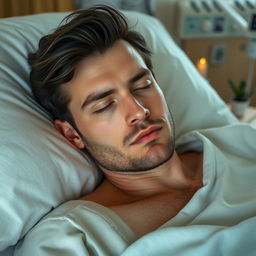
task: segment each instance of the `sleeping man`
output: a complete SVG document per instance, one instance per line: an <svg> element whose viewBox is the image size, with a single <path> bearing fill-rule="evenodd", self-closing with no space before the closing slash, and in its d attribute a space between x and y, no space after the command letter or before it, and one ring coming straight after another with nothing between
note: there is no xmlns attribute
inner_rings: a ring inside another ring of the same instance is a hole
<svg viewBox="0 0 256 256"><path fill-rule="evenodd" d="M162 92L154 77L149 51L143 38L136 32L129 30L124 17L117 11L109 7L101 6L75 12L68 17L69 21L54 32L41 39L38 51L30 56L32 89L37 101L53 115L55 126L72 144L89 155L104 174L102 181L94 191L79 200L73 200L58 207L47 216L31 230L16 248L15 255L54 255L58 256L77 255L242 255L252 255L256 250L256 217L256 178L255 145L243 136L236 136L236 143L229 135L231 130L240 134L242 129L252 137L256 137L255 129L246 125L237 125L193 132L184 136L175 145L174 123ZM243 145L251 148L251 155L244 157ZM225 145L234 143L232 151L225 150ZM222 138L223 148L219 148L215 145Z"/></svg>

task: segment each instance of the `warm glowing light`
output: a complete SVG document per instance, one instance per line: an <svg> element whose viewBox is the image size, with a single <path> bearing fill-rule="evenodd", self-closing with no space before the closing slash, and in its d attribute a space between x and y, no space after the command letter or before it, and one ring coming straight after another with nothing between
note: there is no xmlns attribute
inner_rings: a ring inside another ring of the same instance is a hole
<svg viewBox="0 0 256 256"><path fill-rule="evenodd" d="M199 64L205 65L207 61L206 60L206 59L202 57L203 58L200 58L199 62L201 63Z"/></svg>
<svg viewBox="0 0 256 256"><path fill-rule="evenodd" d="M206 58L202 57L201 57L197 63L196 66L199 72L202 76L207 77L208 65Z"/></svg>

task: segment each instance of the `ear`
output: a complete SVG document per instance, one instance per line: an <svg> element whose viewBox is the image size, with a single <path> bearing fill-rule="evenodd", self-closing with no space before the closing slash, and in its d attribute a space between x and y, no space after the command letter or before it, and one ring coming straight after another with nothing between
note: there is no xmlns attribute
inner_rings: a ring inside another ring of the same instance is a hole
<svg viewBox="0 0 256 256"><path fill-rule="evenodd" d="M72 125L65 121L64 122L59 120L55 120L54 123L56 129L67 139L74 145L78 148L81 149L82 149L85 147L84 143L82 139L75 129L74 129Z"/></svg>

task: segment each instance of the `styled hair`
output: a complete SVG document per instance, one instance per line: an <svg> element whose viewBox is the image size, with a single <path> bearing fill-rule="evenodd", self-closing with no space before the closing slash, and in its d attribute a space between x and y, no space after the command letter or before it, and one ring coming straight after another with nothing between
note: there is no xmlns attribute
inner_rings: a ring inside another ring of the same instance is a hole
<svg viewBox="0 0 256 256"><path fill-rule="evenodd" d="M30 80L33 94L38 102L52 114L53 119L58 119L69 122L75 126L71 113L68 109L70 98L64 88L65 84L73 78L74 72L77 66L81 61L98 53L102 54L114 44L118 40L122 39L126 41L135 48L142 57L149 69L152 70L152 65L150 57L150 52L147 48L146 43L142 36L138 33L129 29L125 17L118 11L110 7L102 5L74 12L69 15L62 21L61 26L56 29L56 31L41 38L38 50L34 53L29 55L29 62L31 66Z"/></svg>

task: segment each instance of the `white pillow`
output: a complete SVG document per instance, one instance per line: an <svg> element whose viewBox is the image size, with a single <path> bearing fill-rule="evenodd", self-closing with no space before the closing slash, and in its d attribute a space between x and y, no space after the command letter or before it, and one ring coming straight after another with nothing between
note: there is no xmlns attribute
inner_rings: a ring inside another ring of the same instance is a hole
<svg viewBox="0 0 256 256"><path fill-rule="evenodd" d="M38 41L43 35L55 29L61 20L68 13L52 13L20 17L0 19L0 121L0 178L1 182L0 191L0 251L7 247L16 243L42 217L53 208L65 201L77 198L93 189L100 178L97 168L93 165L63 137L53 128L52 122L48 115L33 99L29 85L29 66L27 62L27 56L29 52L34 52L37 47ZM125 12L131 25L143 34L153 54L154 71L158 81L164 92L176 123L176 132L177 136L191 130L224 125L237 121L223 102L209 85L197 72L189 60L175 44L159 21L149 16L137 13Z"/></svg>

